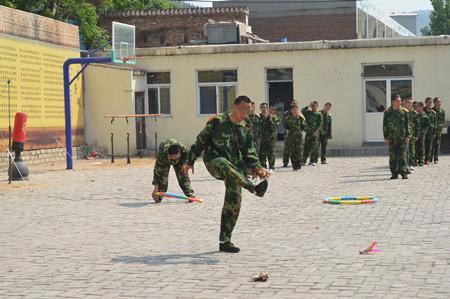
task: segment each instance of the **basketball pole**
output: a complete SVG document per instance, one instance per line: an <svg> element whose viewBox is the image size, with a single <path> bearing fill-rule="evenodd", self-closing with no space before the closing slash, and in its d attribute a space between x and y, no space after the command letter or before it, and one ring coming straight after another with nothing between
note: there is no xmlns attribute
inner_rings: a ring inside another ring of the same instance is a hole
<svg viewBox="0 0 450 299"><path fill-rule="evenodd" d="M111 63L111 57L86 57L84 58L70 58L65 61L63 67L64 94L65 127L66 149L66 169L73 169L72 148L72 133L71 116L71 112L70 85L81 73L90 63ZM81 71L76 74L72 80L70 80L70 66L74 64L80 64L84 66Z"/></svg>
<svg viewBox="0 0 450 299"><path fill-rule="evenodd" d="M8 147L9 149L9 153L11 153L12 149L12 136L11 117L11 81L9 78L7 81L7 86L8 106L8 111L9 131L9 143ZM12 180L12 159L11 154L8 154L9 158L8 183L11 184Z"/></svg>

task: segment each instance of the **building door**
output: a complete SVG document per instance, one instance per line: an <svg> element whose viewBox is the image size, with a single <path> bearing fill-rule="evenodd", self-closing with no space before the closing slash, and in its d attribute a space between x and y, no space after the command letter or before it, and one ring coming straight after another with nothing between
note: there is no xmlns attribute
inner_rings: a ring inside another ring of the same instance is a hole
<svg viewBox="0 0 450 299"><path fill-rule="evenodd" d="M143 150L147 148L146 141L145 122L145 118L143 117L137 117L136 120L136 139L137 151L141 154ZM145 93L143 92L136 92L135 95L135 113L138 114L145 114Z"/></svg>
<svg viewBox="0 0 450 299"><path fill-rule="evenodd" d="M284 112L290 108L290 105L293 100L293 78L292 74L293 72L292 68L284 68L280 69L266 69L266 76L268 93L268 99L269 105L273 105L277 106L278 116L282 119ZM284 135L284 127L282 123L279 126L277 131L278 139L283 139Z"/></svg>
<svg viewBox="0 0 450 299"><path fill-rule="evenodd" d="M363 73L364 105L365 109L364 116L364 142L384 142L383 129L383 121L384 111L390 107L391 99L394 95L399 95L404 99L413 98L413 68L412 64L407 63L403 64L375 64L363 65Z"/></svg>
<svg viewBox="0 0 450 299"><path fill-rule="evenodd" d="M394 95L400 95L404 99L412 98L413 80L410 78L398 78L394 79L377 79L365 80L365 110L364 138L366 142L384 142L383 129L383 118L385 109L389 108L391 99Z"/></svg>

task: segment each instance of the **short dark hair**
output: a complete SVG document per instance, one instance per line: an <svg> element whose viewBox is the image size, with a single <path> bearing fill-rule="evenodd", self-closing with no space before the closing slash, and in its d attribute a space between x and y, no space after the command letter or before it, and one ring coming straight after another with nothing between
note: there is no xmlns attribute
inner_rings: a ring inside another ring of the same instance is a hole
<svg viewBox="0 0 450 299"><path fill-rule="evenodd" d="M417 105L418 103L419 102L415 101L414 100L413 105Z"/></svg>
<svg viewBox="0 0 450 299"><path fill-rule="evenodd" d="M246 103L251 103L251 101L249 97L245 96L241 95L243 96L239 96L235 99L234 104L237 105L243 102Z"/></svg>
<svg viewBox="0 0 450 299"><path fill-rule="evenodd" d="M417 102L417 106L423 108L424 107L424 103L422 102Z"/></svg>
<svg viewBox="0 0 450 299"><path fill-rule="evenodd" d="M394 94L393 96L392 94L391 101L392 102L399 98L401 99L401 96L398 94Z"/></svg>
<svg viewBox="0 0 450 299"><path fill-rule="evenodd" d="M427 97L425 100L425 104L426 103L433 100L432 99L431 97Z"/></svg>
<svg viewBox="0 0 450 299"><path fill-rule="evenodd" d="M441 99L439 97L435 97L433 100L433 103L435 103L439 100Z"/></svg>
<svg viewBox="0 0 450 299"><path fill-rule="evenodd" d="M261 107L269 105L266 103L261 103L260 106Z"/></svg>
<svg viewBox="0 0 450 299"><path fill-rule="evenodd" d="M329 102L328 102L323 106L329 106L327 105L331 106L333 105Z"/></svg>
<svg viewBox="0 0 450 299"><path fill-rule="evenodd" d="M178 155L176 154L180 153L180 149L181 150L179 146L177 145L172 145L168 147L168 155Z"/></svg>

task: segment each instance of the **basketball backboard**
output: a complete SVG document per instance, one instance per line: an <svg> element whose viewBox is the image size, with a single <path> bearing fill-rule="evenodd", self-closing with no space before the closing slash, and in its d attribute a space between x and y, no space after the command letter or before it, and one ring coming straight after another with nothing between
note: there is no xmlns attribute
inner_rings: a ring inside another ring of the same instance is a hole
<svg viewBox="0 0 450 299"><path fill-rule="evenodd" d="M135 41L135 26L121 23L117 22L112 22L112 63L131 64L136 64Z"/></svg>

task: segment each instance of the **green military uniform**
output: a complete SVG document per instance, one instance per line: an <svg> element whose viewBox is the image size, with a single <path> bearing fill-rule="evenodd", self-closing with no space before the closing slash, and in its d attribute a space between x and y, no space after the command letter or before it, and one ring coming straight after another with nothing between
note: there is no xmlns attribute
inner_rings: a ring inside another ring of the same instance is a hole
<svg viewBox="0 0 450 299"><path fill-rule="evenodd" d="M275 115L271 117L267 117L263 115L260 115L261 121L260 129L261 135L261 139L259 155L259 159L263 167L267 168L267 159L268 161L270 169L274 169L275 163L275 149L277 133L277 128L280 123L280 119Z"/></svg>
<svg viewBox="0 0 450 299"><path fill-rule="evenodd" d="M283 166L285 167L289 164L290 156L289 136L288 132L287 131L287 125L288 119L292 116L292 112L289 110L287 111L285 111L283 115L283 125L285 129L284 141L283 156Z"/></svg>
<svg viewBox="0 0 450 299"><path fill-rule="evenodd" d="M420 164L418 165L423 166L425 157L425 141L426 135L429 130L430 126L431 126L430 121L426 113L418 113L417 119L417 137L416 146L415 144L416 155L415 160Z"/></svg>
<svg viewBox="0 0 450 299"><path fill-rule="evenodd" d="M434 139L436 132L436 112L432 109L428 109L424 108L424 110L428 117L430 121L430 126L425 138L425 161L431 162L433 157L433 145Z"/></svg>
<svg viewBox="0 0 450 299"><path fill-rule="evenodd" d="M255 185L243 174L249 169L261 168L253 142L249 126L247 122L233 123L229 117L229 113L225 113L214 117L209 120L204 128L197 137L196 141L191 148L187 165L193 166L196 160L204 150L204 162L209 173L216 178L224 181L226 189L224 204L222 211L220 235L220 241L225 242L230 242L232 232L236 224L238 218L241 205L241 199L242 187L253 193L255 189Z"/></svg>
<svg viewBox="0 0 450 299"><path fill-rule="evenodd" d="M302 158L302 147L303 138L302 131L304 131L306 127L305 121L306 121L305 117L302 115L295 116L291 113L290 117L288 117L285 124L285 128L289 131L289 144L288 142L290 156L291 158L293 169L296 170L301 168Z"/></svg>
<svg viewBox="0 0 450 299"><path fill-rule="evenodd" d="M308 110L308 106L304 108L303 107L302 112L306 119L306 128L305 145L303 159L304 164L310 155L310 163L317 163L319 154L319 141L320 133L322 126L322 115L319 111L315 112Z"/></svg>
<svg viewBox="0 0 450 299"><path fill-rule="evenodd" d="M158 186L158 192L166 192L168 187L168 178L170 167L171 165L174 168L179 185L183 191L185 195L191 197L195 197L194 191L191 186L189 176L184 175L182 171L182 166L187 163L188 153L188 149L185 145L178 141L174 139L169 139L164 142L160 144L157 158L154 169L153 181L152 184ZM174 161L168 160L168 148L173 145L177 145L180 149L181 156L179 160Z"/></svg>
<svg viewBox="0 0 450 299"><path fill-rule="evenodd" d="M258 141L260 137L260 116L254 112L250 114L246 121L251 125L251 130L252 138L255 148L257 151L258 154L259 150L259 141Z"/></svg>
<svg viewBox="0 0 450 299"><path fill-rule="evenodd" d="M389 141L389 164L392 175L396 178L400 173L403 177L407 175L406 146L405 140L410 136L410 127L409 123L408 110L401 107L395 110L391 107L384 112L383 127L384 139Z"/></svg>
<svg viewBox="0 0 450 299"><path fill-rule="evenodd" d="M436 127L434 143L433 147L434 155L434 160L435 162L439 161L439 157L441 144L442 136L442 132L445 125L446 118L444 109L440 108L438 110L435 106L433 109L436 113Z"/></svg>
<svg viewBox="0 0 450 299"><path fill-rule="evenodd" d="M330 113L324 110L321 111L323 122L322 129L320 135L321 156L321 162L324 163L326 162L327 147L328 143L328 139L332 139L332 117Z"/></svg>
<svg viewBox="0 0 450 299"><path fill-rule="evenodd" d="M411 130L411 134L409 146L409 165L413 166L417 166L416 148L416 144L418 139L418 133L420 128L420 124L419 113L413 109L412 108L409 112L409 121Z"/></svg>

